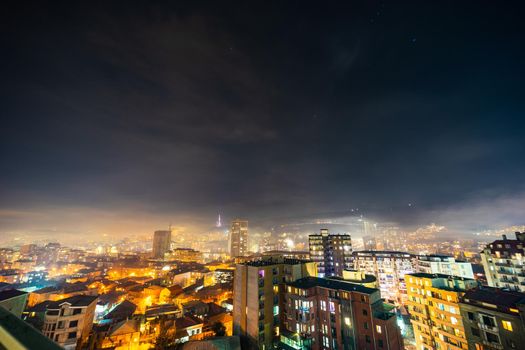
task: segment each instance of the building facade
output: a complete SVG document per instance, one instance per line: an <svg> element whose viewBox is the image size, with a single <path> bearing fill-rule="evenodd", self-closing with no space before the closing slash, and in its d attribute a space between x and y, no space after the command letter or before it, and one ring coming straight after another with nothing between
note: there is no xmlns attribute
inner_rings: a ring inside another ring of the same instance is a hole
<svg viewBox="0 0 525 350"><path fill-rule="evenodd" d="M310 349L314 350L329 349L364 350L382 349L399 350L403 349L403 343L400 331L397 325L395 313L390 313L383 303L378 289L363 286L337 279L308 277L287 284L285 310L286 317L280 337L280 343L294 349Z"/></svg>
<svg viewBox="0 0 525 350"><path fill-rule="evenodd" d="M232 221L231 225L230 236L230 257L241 257L247 255L247 250L248 228L248 221L244 220L237 219Z"/></svg>
<svg viewBox="0 0 525 350"><path fill-rule="evenodd" d="M405 278L405 274L416 272L416 256L405 252L389 251L360 251L353 254L354 269L377 277L379 288L381 292L381 296L388 301L397 304L405 304L407 297Z"/></svg>
<svg viewBox="0 0 525 350"><path fill-rule="evenodd" d="M284 313L279 312L284 309L285 283L294 281L304 277L317 276L317 268L314 262L293 259L269 257L259 260L236 265L234 281L233 326L233 334L241 337L247 349L270 349L278 342L281 324L284 320Z"/></svg>
<svg viewBox="0 0 525 350"><path fill-rule="evenodd" d="M92 326L95 314L95 310L98 298L97 296L78 295L50 303L47 305L42 332L48 337L66 349L71 349L82 348L87 343Z"/></svg>
<svg viewBox="0 0 525 350"><path fill-rule="evenodd" d="M464 261L456 261L454 257L442 255L418 255L416 262L416 271L431 274L442 274L474 279L474 275L471 263Z"/></svg>
<svg viewBox="0 0 525 350"><path fill-rule="evenodd" d="M468 350L476 350L480 349L489 350L509 350L522 349L525 345L525 309L524 305L525 301L525 294L520 292L511 292L489 287L481 287L481 288L469 291L465 293L460 304L460 309L468 342Z"/></svg>
<svg viewBox="0 0 525 350"><path fill-rule="evenodd" d="M342 276L344 269L352 267L352 251L351 236L348 234L329 234L328 229L321 229L320 234L315 234L309 235L309 243L310 259L318 264L318 273L320 277L335 276Z"/></svg>
<svg viewBox="0 0 525 350"><path fill-rule="evenodd" d="M164 259L164 254L170 251L171 245L171 230L159 230L154 232L153 243L153 258L160 259Z"/></svg>
<svg viewBox="0 0 525 350"><path fill-rule="evenodd" d="M414 273L406 275L408 294L407 306L411 317L411 321L418 350L467 350L468 346L459 306L460 299L466 291L477 287L476 280L439 274Z"/></svg>
<svg viewBox="0 0 525 350"><path fill-rule="evenodd" d="M504 234L501 240L497 240L487 245L481 253L481 257L488 284L493 287L500 288L506 288L510 290L525 292L525 253L524 249L525 241L525 233L516 232L516 240L508 239Z"/></svg>

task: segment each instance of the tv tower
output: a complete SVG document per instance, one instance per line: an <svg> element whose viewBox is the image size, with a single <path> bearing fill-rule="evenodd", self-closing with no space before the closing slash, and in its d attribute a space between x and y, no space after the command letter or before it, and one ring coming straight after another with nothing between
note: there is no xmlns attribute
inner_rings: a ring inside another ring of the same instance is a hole
<svg viewBox="0 0 525 350"><path fill-rule="evenodd" d="M222 226L221 220L221 216L222 215L218 214L218 218L216 222L216 226L217 228L221 228Z"/></svg>

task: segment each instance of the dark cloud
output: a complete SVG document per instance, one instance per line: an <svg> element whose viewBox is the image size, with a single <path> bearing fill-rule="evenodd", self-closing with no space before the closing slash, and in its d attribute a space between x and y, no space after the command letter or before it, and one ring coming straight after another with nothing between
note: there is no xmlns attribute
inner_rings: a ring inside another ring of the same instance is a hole
<svg viewBox="0 0 525 350"><path fill-rule="evenodd" d="M515 8L488 2L424 4L418 2L399 4L372 2L331 5L267 3L263 4L184 2L170 5L152 2L142 4L80 5L40 4L10 8L2 25L4 56L2 93L5 98L1 136L2 163L0 167L1 222L5 232L22 228L37 231L34 226L25 226L24 221L34 219L47 227L60 226L59 207L99 218L85 223L85 229L95 230L143 213L146 226L170 217L200 223L220 211L229 216L245 216L264 225L287 218L305 217L359 207L368 215L411 225L441 217L457 222L460 217L446 214L463 203L461 213L496 199L501 210L524 190L521 173L525 170L523 132L523 25ZM407 203L417 203L417 210L405 211ZM32 218L33 211L54 219ZM101 219L97 213L120 213ZM507 215L506 222L515 223L515 214Z"/></svg>

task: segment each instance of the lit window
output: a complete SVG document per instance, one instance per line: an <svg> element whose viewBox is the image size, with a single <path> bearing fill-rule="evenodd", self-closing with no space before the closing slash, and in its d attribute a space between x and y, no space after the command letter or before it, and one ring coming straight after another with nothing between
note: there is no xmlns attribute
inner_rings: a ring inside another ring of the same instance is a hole
<svg viewBox="0 0 525 350"><path fill-rule="evenodd" d="M382 333L382 330L380 325L376 325L376 332L380 334Z"/></svg>
<svg viewBox="0 0 525 350"><path fill-rule="evenodd" d="M345 325L350 326L351 326L351 322L349 317L345 317L344 320Z"/></svg>
<svg viewBox="0 0 525 350"><path fill-rule="evenodd" d="M451 322L454 326L455 325L459 322L458 321L455 317L451 317Z"/></svg>
<svg viewBox="0 0 525 350"><path fill-rule="evenodd" d="M503 320L502 323L504 329L511 332L513 331L512 324L510 321L507 321Z"/></svg>

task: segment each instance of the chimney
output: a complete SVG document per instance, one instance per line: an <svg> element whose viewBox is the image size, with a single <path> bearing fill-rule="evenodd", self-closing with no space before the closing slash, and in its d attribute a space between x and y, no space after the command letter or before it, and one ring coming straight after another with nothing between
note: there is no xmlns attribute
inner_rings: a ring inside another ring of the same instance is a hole
<svg viewBox="0 0 525 350"><path fill-rule="evenodd" d="M503 233L502 237L505 242L507 240L507 236L504 234Z"/></svg>

